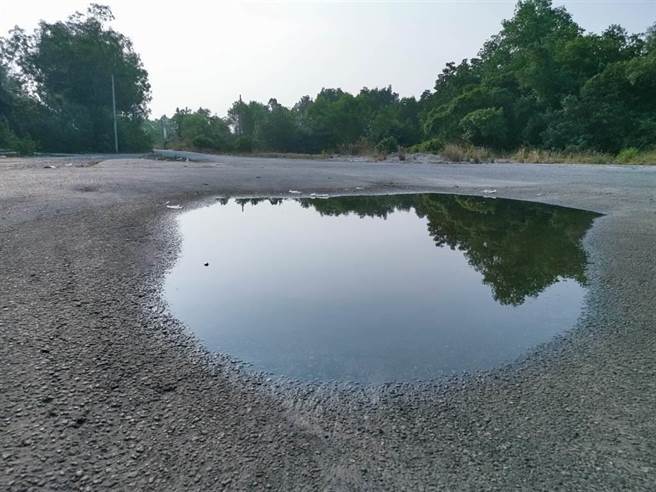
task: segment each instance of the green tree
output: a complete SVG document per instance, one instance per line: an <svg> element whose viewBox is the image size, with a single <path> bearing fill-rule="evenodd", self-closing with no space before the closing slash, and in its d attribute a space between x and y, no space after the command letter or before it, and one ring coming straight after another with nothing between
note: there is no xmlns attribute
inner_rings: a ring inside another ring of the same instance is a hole
<svg viewBox="0 0 656 492"><path fill-rule="evenodd" d="M656 35L653 28L643 35L631 35L620 26L612 25L600 34L586 33L578 26L563 7L554 7L550 0L520 0L512 18L503 22L501 31L486 42L476 58L459 63L449 63L437 79L434 92L422 95L420 114L426 137L438 142L467 142L499 149L529 145L540 147L616 152L624 146L649 147L656 145L654 125L651 53L656 45Z"/></svg>
<svg viewBox="0 0 656 492"><path fill-rule="evenodd" d="M485 108L473 111L469 113L461 120L460 125L464 138L470 143L475 145L486 146L501 148L505 146L507 134L506 122L502 108Z"/></svg>
<svg viewBox="0 0 656 492"><path fill-rule="evenodd" d="M322 89L308 111L308 117L312 131L321 150L337 150L339 146L353 144L364 135L364 118L358 107L358 102L354 96L339 89Z"/></svg>
<svg viewBox="0 0 656 492"><path fill-rule="evenodd" d="M270 99L265 111L256 126L255 140L258 147L264 150L282 152L289 152L302 150L297 144L297 127L293 112L287 108L278 103L274 98Z"/></svg>
<svg viewBox="0 0 656 492"><path fill-rule="evenodd" d="M646 148L656 144L656 101L653 95L656 93L656 53L650 55L610 64L604 71L596 75L586 82L578 97L572 96L565 101L563 108L552 116L552 122L545 134L545 145L553 147L571 147L600 150L608 152L617 152L625 147Z"/></svg>
<svg viewBox="0 0 656 492"><path fill-rule="evenodd" d="M172 139L175 145L179 147L202 150L221 151L226 151L231 150L232 140L232 136L228 121L212 114L208 109L200 108L194 112L187 108L183 109L177 109L172 119L173 134Z"/></svg>
<svg viewBox="0 0 656 492"><path fill-rule="evenodd" d="M4 44L2 56L16 66L18 76L31 95L45 108L58 131L41 133L39 139L43 147L49 150L74 151L110 151L113 147L112 120L112 94L111 77L115 76L117 109L120 116L121 134L132 136L123 150L136 150L149 147L150 143L140 127L147 114L147 105L150 99L148 75L128 38L107 26L114 18L109 7L92 4L84 14L78 12L62 22L49 23L42 21L32 34L16 28Z"/></svg>

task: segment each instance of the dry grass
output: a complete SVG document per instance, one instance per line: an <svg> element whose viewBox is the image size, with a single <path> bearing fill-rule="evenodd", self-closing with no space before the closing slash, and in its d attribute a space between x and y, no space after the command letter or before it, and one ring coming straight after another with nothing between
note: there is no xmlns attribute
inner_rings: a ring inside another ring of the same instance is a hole
<svg viewBox="0 0 656 492"><path fill-rule="evenodd" d="M502 161L523 163L566 164L615 164L656 165L656 149L648 150L641 150L634 148L628 148L623 150L616 155L607 153L587 152L568 152L522 148L510 154L495 153L486 148L457 144L445 144L440 151L428 150L422 144L414 146L409 149L410 154L427 152L436 154L446 161L453 162L465 162L476 163ZM349 156L367 156L375 161L385 161L388 157L388 153L380 152L366 145L366 141L362 140L354 144L341 147L336 155ZM262 157L268 157L294 159L323 159L331 157L330 153L315 154L268 152L213 152L208 153ZM400 149L398 155L400 161L405 161L407 157L405 149ZM187 149L179 146L174 150L199 150L191 148Z"/></svg>
<svg viewBox="0 0 656 492"><path fill-rule="evenodd" d="M353 143L349 144L343 144L338 146L337 150L337 154L343 155L360 156L369 156L375 154L376 150L363 138L362 138L357 141Z"/></svg>
<svg viewBox="0 0 656 492"><path fill-rule="evenodd" d="M494 161L494 156L488 149L479 147L458 145L456 144L446 144L439 153L442 158L451 162L470 162L477 163Z"/></svg>
<svg viewBox="0 0 656 492"><path fill-rule="evenodd" d="M509 157L513 161L523 163L569 163L592 164L609 164L614 162L614 156L610 154L596 153L592 152L586 153L579 152L575 153L570 153L535 149L521 148Z"/></svg>
<svg viewBox="0 0 656 492"><path fill-rule="evenodd" d="M616 155L607 153L585 152L563 152L533 149L522 148L509 157L513 161L523 163L548 163L599 164L638 164L645 165L656 164L656 150L646 151L641 151L633 148L625 149Z"/></svg>

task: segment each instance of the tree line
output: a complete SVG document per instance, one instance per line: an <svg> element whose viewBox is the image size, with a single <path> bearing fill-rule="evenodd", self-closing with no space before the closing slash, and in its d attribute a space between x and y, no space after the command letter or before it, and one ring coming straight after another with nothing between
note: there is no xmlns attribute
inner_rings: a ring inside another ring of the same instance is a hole
<svg viewBox="0 0 656 492"><path fill-rule="evenodd" d="M419 116L419 102L414 98L401 98L389 87L381 89L363 89L355 96L340 89L324 89L313 99L305 95L291 108L286 107L273 98L266 104L254 101L246 103L240 100L233 104L225 118L213 115L206 108L197 110L179 109L170 118L165 116L156 121L150 122L150 133L158 145L209 150L246 152L259 151L314 153L333 151L348 153L359 153L373 146L383 147L389 151L395 151L399 145L410 146L420 141L422 134Z"/></svg>
<svg viewBox="0 0 656 492"><path fill-rule="evenodd" d="M337 88L323 88L315 97L305 96L290 108L271 98L267 103L236 100L223 118L206 109L178 109L173 115L147 120L150 91L147 74L129 39L106 26L112 18L109 8L92 4L87 14L77 14L62 23L43 24L32 34L16 29L2 42L0 62L0 147L76 152L112 150L110 75L116 75L121 150L142 150L152 145L223 152L287 152L310 153L331 152L358 153L374 151L389 153L401 148L417 151L439 152L448 144L486 147L499 152L524 148L613 153L654 149L656 138L656 28L634 35L614 24L600 34L585 32L563 7L554 7L551 0L520 0L511 19L503 21L500 32L489 39L475 57L447 65L437 77L433 90L427 90L419 97L401 97L390 88L364 88L355 95Z"/></svg>

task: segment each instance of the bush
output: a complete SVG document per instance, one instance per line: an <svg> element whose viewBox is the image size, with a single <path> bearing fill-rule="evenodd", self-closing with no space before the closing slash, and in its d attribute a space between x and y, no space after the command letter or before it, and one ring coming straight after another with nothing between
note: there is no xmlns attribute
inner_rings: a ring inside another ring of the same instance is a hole
<svg viewBox="0 0 656 492"><path fill-rule="evenodd" d="M36 142L28 137L26 137L21 139L17 139L14 145L14 149L21 155L33 155L37 148Z"/></svg>
<svg viewBox="0 0 656 492"><path fill-rule="evenodd" d="M10 128L6 121L0 119L0 148L4 148L14 150L14 146L16 138L15 134L13 132Z"/></svg>
<svg viewBox="0 0 656 492"><path fill-rule="evenodd" d="M253 143L251 138L244 136L238 136L235 142L235 151L242 153L249 153L253 151Z"/></svg>
<svg viewBox="0 0 656 492"><path fill-rule="evenodd" d="M639 149L633 147L629 147L631 148L626 148L620 151L617 156L617 161L621 163L630 163L634 161L639 157L640 153Z"/></svg>
<svg viewBox="0 0 656 492"><path fill-rule="evenodd" d="M507 134L507 129L506 122L502 108L486 108L473 111L467 114L460 122L460 128L466 141L474 145L484 145L491 146L495 148L501 148L505 146Z"/></svg>
<svg viewBox="0 0 656 492"><path fill-rule="evenodd" d="M437 138L433 138L418 144L411 146L409 150L412 153L438 153L444 148L444 144L441 140Z"/></svg>
<svg viewBox="0 0 656 492"><path fill-rule="evenodd" d="M397 140L394 136L390 136L383 138L376 146L376 151L382 154L387 154L395 152L399 149L399 145Z"/></svg>
<svg viewBox="0 0 656 492"><path fill-rule="evenodd" d="M134 119L123 118L118 121L119 147L120 152L144 152L151 151L153 147L153 140L152 135L145 130L144 125L144 121L138 118Z"/></svg>
<svg viewBox="0 0 656 492"><path fill-rule="evenodd" d="M21 155L33 155L37 148L37 144L32 138L28 137L19 138L10 128L6 121L0 120L0 149L4 149L16 152Z"/></svg>
<svg viewBox="0 0 656 492"><path fill-rule="evenodd" d="M214 140L209 137L202 135L198 135L200 136L195 136L192 140L192 144L194 148L201 149L217 150L220 146Z"/></svg>

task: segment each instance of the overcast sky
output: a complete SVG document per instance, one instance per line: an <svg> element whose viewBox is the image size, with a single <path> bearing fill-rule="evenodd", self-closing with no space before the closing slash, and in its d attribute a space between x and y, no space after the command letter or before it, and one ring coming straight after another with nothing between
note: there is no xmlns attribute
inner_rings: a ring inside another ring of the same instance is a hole
<svg viewBox="0 0 656 492"><path fill-rule="evenodd" d="M306 94L314 96L322 87L339 87L356 93L362 86L379 87L390 85L403 96L419 94L431 86L446 62L474 56L485 40L499 30L501 20L512 16L515 0L498 1L352 2L241 2L190 0L95 0L111 6L116 17L114 27L130 37L150 74L153 96L151 107L154 116L173 112L176 107L206 107L222 115L240 94L246 100L268 101L271 96L289 106ZM566 6L580 25L589 31L600 31L612 23L619 23L632 32L642 32L656 21L656 0L572 0L553 3ZM84 10L89 2L82 0L0 0L0 36L16 25L32 29L40 19L52 21L64 18L75 10Z"/></svg>

